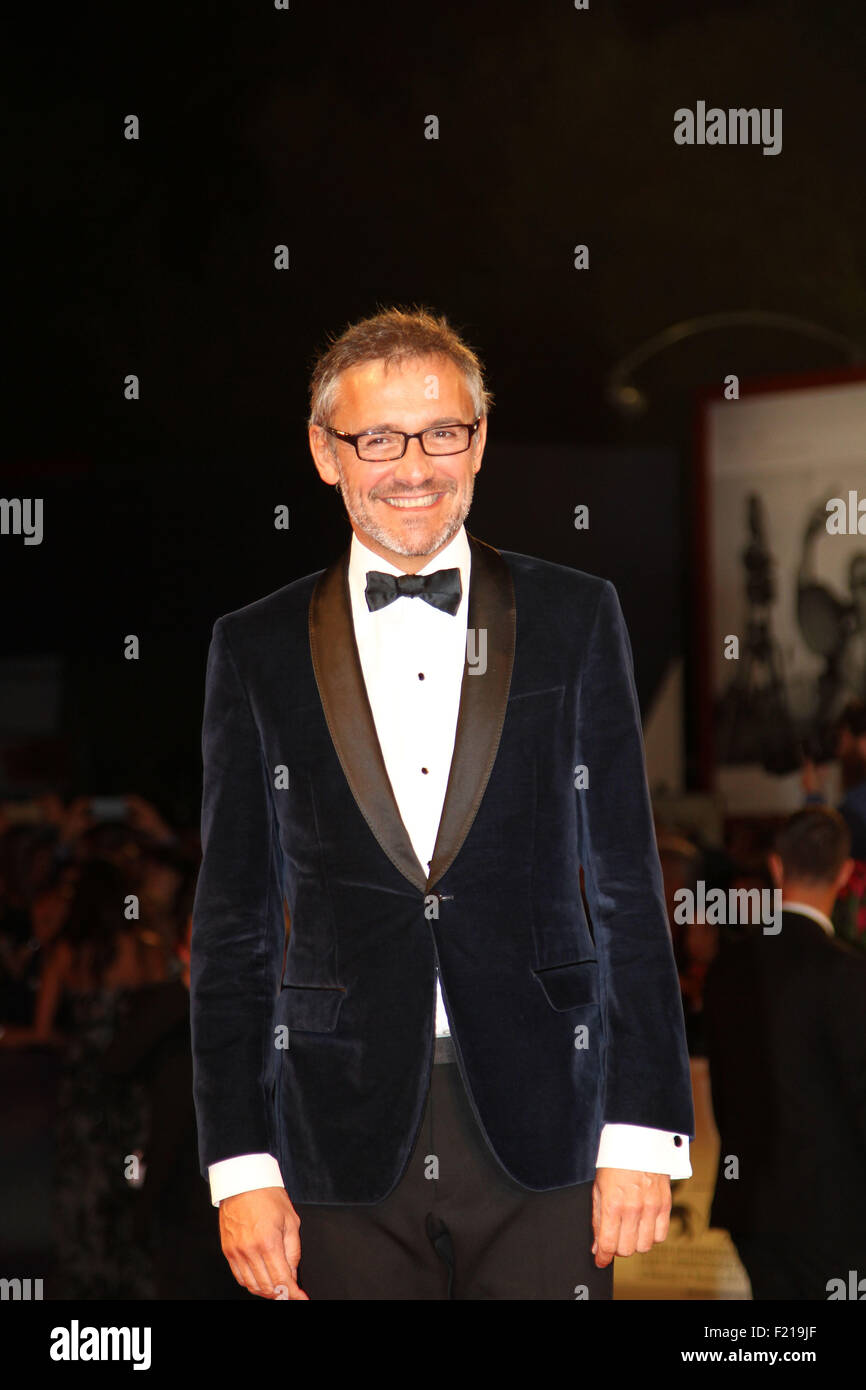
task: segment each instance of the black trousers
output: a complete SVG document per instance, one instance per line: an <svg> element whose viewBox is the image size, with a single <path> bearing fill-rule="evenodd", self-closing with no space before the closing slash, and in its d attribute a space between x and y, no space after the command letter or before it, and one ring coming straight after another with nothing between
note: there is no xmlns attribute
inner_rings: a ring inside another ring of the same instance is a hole
<svg viewBox="0 0 866 1390"><path fill-rule="evenodd" d="M604 1270L596 1268L592 1254L591 1182L544 1192L531 1191L513 1182L496 1162L476 1122L455 1062L434 1064L422 1124L406 1171L395 1190L380 1203L369 1205L295 1204L300 1220L301 1257L298 1281L311 1300L539 1300L612 1299L613 1263Z"/></svg>

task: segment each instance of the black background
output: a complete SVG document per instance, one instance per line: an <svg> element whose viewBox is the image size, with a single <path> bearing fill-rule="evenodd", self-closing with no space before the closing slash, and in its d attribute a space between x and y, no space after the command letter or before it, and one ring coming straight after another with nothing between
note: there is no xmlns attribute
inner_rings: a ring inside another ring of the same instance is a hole
<svg viewBox="0 0 866 1390"><path fill-rule="evenodd" d="M40 547L2 536L4 656L56 653L63 659L62 737L23 749L17 763L30 783L101 795L135 789L187 824L197 821L204 662L213 619L331 561L351 534L338 498L317 479L306 443L307 383L315 352L351 321L389 303L421 303L447 315L485 360L496 403L468 529L490 543L599 572L616 582L632 635L642 704L646 708L671 655L689 650L692 388L725 377L832 368L849 360L844 351L806 335L751 327L701 335L652 359L636 376L650 403L645 415L627 419L606 400L607 377L621 357L673 322L719 311L751 309L791 314L856 341L866 337L862 147L863 9L856 4L599 1L579 12L569 3L293 3L287 12L261 4L42 5L19 11L10 24L11 158L7 161L12 309L3 495L43 497L46 535ZM697 104L783 108L783 152L765 157L759 147L677 147L672 113ZM591 504L590 532L573 530L576 503ZM141 636L141 661L122 659L125 634ZM141 377L141 400L123 399L126 373ZM290 270L273 269L275 244L289 245ZM572 268L577 243L590 246L590 270ZM127 113L142 121L137 143L122 137ZM273 508L290 507L290 530L274 531ZM424 139L425 116L439 116L439 141Z"/></svg>

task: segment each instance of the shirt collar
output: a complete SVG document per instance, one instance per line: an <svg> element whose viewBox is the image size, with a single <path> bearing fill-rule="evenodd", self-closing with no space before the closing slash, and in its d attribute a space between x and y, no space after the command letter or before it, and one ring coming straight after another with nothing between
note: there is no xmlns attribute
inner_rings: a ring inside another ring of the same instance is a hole
<svg viewBox="0 0 866 1390"><path fill-rule="evenodd" d="M382 558L362 543L353 530L349 559L348 580L353 602L365 612L369 612L365 599L366 575L369 570L376 570L398 576L407 572ZM424 575L448 568L459 568L462 588L461 607L467 602L471 564L471 554L465 526L461 526L457 533L443 550L429 560L418 573Z"/></svg>
<svg viewBox="0 0 866 1390"><path fill-rule="evenodd" d="M831 919L812 905L793 900L789 900L782 898L782 910L796 912L811 918L820 924L828 935L835 936L835 930Z"/></svg>

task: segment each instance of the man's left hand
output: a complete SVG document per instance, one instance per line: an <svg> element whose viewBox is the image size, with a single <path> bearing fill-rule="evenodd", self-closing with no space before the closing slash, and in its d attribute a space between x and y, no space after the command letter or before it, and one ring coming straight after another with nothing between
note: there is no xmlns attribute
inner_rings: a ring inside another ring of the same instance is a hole
<svg viewBox="0 0 866 1390"><path fill-rule="evenodd" d="M668 1233L671 1204L670 1177L666 1174L602 1167L597 1169L593 1192L593 1228L595 1239L592 1250L597 1268L607 1268L614 1256L630 1256L636 1252L647 1253L656 1242L663 1242Z"/></svg>

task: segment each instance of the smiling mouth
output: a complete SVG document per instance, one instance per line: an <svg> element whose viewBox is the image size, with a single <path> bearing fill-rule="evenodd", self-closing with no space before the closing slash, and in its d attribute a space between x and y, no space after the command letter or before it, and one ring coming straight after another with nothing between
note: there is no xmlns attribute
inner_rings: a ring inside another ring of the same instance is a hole
<svg viewBox="0 0 866 1390"><path fill-rule="evenodd" d="M415 497L397 497L380 499L388 505L397 508L408 509L429 507L435 504L445 493L438 492Z"/></svg>

